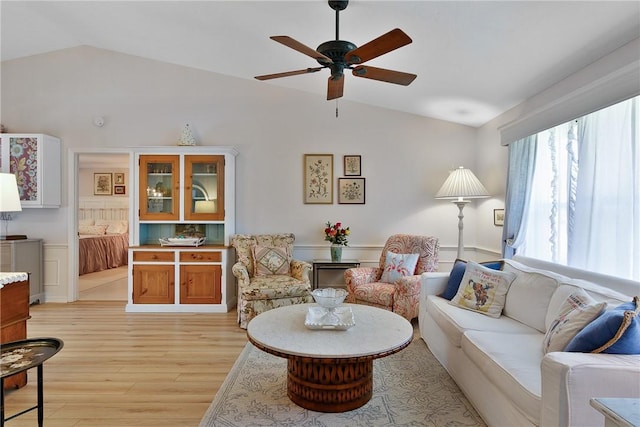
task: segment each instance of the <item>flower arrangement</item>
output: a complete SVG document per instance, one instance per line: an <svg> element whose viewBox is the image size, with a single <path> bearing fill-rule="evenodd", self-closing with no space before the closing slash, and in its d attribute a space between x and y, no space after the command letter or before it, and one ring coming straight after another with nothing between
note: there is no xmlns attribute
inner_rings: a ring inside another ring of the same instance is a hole
<svg viewBox="0 0 640 427"><path fill-rule="evenodd" d="M347 237L350 233L350 228L348 227L344 228L340 222L336 222L333 226L330 222L327 222L325 229L324 227L325 239L323 240L329 241L333 244L347 246Z"/></svg>

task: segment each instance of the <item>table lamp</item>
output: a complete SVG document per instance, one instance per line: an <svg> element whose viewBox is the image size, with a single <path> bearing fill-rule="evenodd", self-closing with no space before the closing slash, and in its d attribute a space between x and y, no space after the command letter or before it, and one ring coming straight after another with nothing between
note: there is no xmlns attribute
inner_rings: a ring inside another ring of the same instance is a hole
<svg viewBox="0 0 640 427"><path fill-rule="evenodd" d="M457 204L459 211L459 219L458 226L459 230L457 254L457 258L463 259L464 248L463 241L463 212L464 206L471 201L464 199L483 198L487 198L489 195L486 189L473 173L472 171L461 166L453 171L452 171L434 198L439 199L452 199L452 203Z"/></svg>
<svg viewBox="0 0 640 427"><path fill-rule="evenodd" d="M3 240L10 240L12 236L8 236L8 225L12 218L10 213L22 211L16 178L14 174L8 173L0 173L0 219L4 226L4 232L0 237Z"/></svg>

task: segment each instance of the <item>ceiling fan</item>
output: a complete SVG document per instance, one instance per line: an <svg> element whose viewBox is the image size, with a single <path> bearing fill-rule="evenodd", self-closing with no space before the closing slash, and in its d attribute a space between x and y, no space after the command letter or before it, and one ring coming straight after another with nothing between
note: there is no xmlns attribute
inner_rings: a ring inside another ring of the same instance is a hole
<svg viewBox="0 0 640 427"><path fill-rule="evenodd" d="M412 39L400 29L396 28L369 42L359 47L349 41L339 40L339 12L347 8L348 0L340 1L333 1L329 0L328 3L331 8L336 11L336 39L320 44L316 50L309 47L288 36L271 36L270 38L316 60L322 66L318 67L265 75L255 76L259 80L266 80L297 75L313 73L325 68L330 68L331 74L328 80L327 101L343 97L344 83L344 69L351 69L354 76L407 86L415 79L418 75L375 67L361 64L367 61L411 43Z"/></svg>

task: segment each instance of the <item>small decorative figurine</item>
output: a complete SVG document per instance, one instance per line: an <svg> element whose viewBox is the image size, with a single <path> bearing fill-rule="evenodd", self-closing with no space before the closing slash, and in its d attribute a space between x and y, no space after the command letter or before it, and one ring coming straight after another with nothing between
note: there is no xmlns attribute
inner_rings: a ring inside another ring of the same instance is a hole
<svg viewBox="0 0 640 427"><path fill-rule="evenodd" d="M181 146L194 146L196 145L196 141L193 135L190 127L189 124L185 124L180 137L178 141L178 145Z"/></svg>

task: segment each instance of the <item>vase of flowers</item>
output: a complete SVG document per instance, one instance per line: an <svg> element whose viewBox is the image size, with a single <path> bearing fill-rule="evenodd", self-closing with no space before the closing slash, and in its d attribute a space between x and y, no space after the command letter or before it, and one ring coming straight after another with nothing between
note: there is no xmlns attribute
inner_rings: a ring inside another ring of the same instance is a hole
<svg viewBox="0 0 640 427"><path fill-rule="evenodd" d="M325 240L332 243L330 250L332 262L341 262L342 250L343 246L347 246L347 237L350 233L349 227L343 227L340 222L333 224L327 222L324 230L325 236Z"/></svg>

